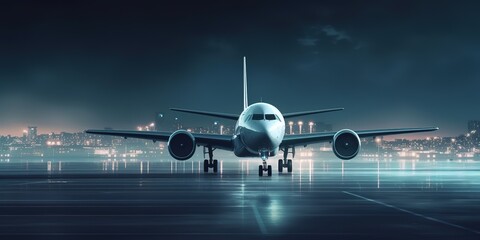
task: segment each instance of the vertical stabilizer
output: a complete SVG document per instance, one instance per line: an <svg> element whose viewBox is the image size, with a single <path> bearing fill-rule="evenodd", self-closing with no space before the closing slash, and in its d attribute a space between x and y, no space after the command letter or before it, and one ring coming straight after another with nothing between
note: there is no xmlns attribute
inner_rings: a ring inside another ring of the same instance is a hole
<svg viewBox="0 0 480 240"><path fill-rule="evenodd" d="M246 57L244 56L243 68L243 72L244 92L244 108L245 110L248 106L248 96L247 85L247 81L246 64Z"/></svg>

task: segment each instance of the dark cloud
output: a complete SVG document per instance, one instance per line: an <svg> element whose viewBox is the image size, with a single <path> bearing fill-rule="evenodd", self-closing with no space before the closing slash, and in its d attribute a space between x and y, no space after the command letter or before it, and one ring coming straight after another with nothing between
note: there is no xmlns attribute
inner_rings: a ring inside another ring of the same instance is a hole
<svg viewBox="0 0 480 240"><path fill-rule="evenodd" d="M345 32L343 31L339 31L332 26L328 25L321 28L321 29L325 34L326 36L331 37L335 40L335 42L344 40L347 41L352 41L351 37Z"/></svg>
<svg viewBox="0 0 480 240"><path fill-rule="evenodd" d="M188 107L236 113L242 110L242 56L247 55L251 101L262 100L275 104L284 112L340 106L346 107L345 112L321 115L314 118L333 123L336 128L345 127L359 128L437 125L442 128L441 134L452 134L464 131L467 119L480 118L475 99L479 88L480 40L478 6L476 2L437 1L432 2L404 1L245 1L234 3L222 1L174 1L14 1L0 3L0 124L2 132L20 133L22 125L37 124L40 128L78 130L94 127L132 128L138 124L151 121L156 111L163 111L170 117L175 116L166 110L170 107ZM212 119L177 115L194 124L208 124Z"/></svg>

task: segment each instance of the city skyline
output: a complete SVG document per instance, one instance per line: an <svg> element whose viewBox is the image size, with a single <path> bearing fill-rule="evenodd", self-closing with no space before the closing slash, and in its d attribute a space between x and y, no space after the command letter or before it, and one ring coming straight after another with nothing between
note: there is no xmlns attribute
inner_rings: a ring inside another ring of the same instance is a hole
<svg viewBox="0 0 480 240"><path fill-rule="evenodd" d="M166 143L142 139L126 139L119 137L92 135L84 132L71 133L67 132L42 134L38 132L38 127L30 126L23 131L23 136L0 136L0 159L7 161L13 159L29 157L45 159L63 159L71 157L95 157L119 159L157 159L166 155ZM390 138L382 137L361 139L363 152L360 156L370 158L376 158L391 159L395 157L415 159L460 159L464 158L469 159L478 158L480 153L480 121L468 121L469 133L450 137L440 137L432 136L420 139ZM329 131L331 125L320 122L300 122L288 122L292 129L286 129L286 134L298 134L319 131ZM187 128L190 132L218 134L220 133L231 134L232 126L224 126L217 123L209 127ZM307 152L305 156L310 156L315 151L332 153L331 145L326 143L319 143L301 147L297 150ZM154 123L150 123L145 126L138 126L138 130L149 131L155 128ZM180 126L171 125L170 132Z"/></svg>
<svg viewBox="0 0 480 240"><path fill-rule="evenodd" d="M250 102L264 101L274 105L284 112L345 106L345 111L314 116L309 121L323 121L334 124L335 128L364 129L427 126L439 126L436 136L453 136L466 133L466 121L480 118L475 99L479 89L480 35L476 30L480 24L476 8L480 3L445 1L433 3L412 1L390 2L325 2L313 1L289 2L268 2L246 1L238 3L207 2L187 3L139 2L131 4L121 1L104 1L93 4L77 1L62 2L24 1L3 4L0 10L0 113L0 135L20 135L27 126L39 126L39 132L80 132L89 128L135 129L138 124L153 121L154 113L161 112L171 119L177 116L187 122L197 122L198 127L210 124L216 119L171 113L169 107L182 107L222 112L239 113L242 108L242 56L248 56Z"/></svg>
<svg viewBox="0 0 480 240"><path fill-rule="evenodd" d="M186 124L176 117L170 120L172 121L163 120L165 124L161 126L156 125L156 121L152 121L130 127L130 129L140 131L165 131L169 132L182 129L189 131L196 132L223 134L229 135L233 133L234 125L229 122L215 120L206 125L188 123ZM294 121L286 121L285 134L295 134L321 132L339 131L332 123L320 121L298 119ZM391 141L399 139L414 140L420 140L434 138L451 138L468 135L474 133L480 132L480 120L470 120L465 123L465 129L462 131L453 135L443 136L435 132L406 134L388 136L380 137ZM29 136L34 132L37 135L59 134L63 133L74 134L83 133L86 131L73 131L65 130L53 131L37 126L25 126L19 129L15 129L18 134L0 134L0 136L24 137ZM107 127L104 129L115 129L113 128Z"/></svg>

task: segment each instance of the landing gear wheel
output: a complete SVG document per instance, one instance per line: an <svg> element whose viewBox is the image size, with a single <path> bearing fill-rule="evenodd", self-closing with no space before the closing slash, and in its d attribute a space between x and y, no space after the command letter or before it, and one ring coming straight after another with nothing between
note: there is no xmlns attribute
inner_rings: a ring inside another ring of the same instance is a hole
<svg viewBox="0 0 480 240"><path fill-rule="evenodd" d="M213 172L216 173L217 173L218 167L218 160L214 160L213 163Z"/></svg>
<svg viewBox="0 0 480 240"><path fill-rule="evenodd" d="M263 176L263 166L261 165L259 165L259 175L260 177Z"/></svg>
<svg viewBox="0 0 480 240"><path fill-rule="evenodd" d="M292 171L293 166L292 165L292 159L287 159L288 155L288 154L292 154L292 157L295 157L295 148L293 147L287 147L289 146L280 149L283 151L283 159L282 159L284 164L282 165L282 169L283 167L287 168L288 173L291 173ZM279 173L280 171L280 160L279 162ZM290 148L291 150L291 151L289 150Z"/></svg>
<svg viewBox="0 0 480 240"><path fill-rule="evenodd" d="M272 166L270 165L269 164L267 170L268 168L268 176L272 176Z"/></svg>
<svg viewBox="0 0 480 240"><path fill-rule="evenodd" d="M209 166L207 165L209 165L208 160L204 160L204 172L207 173L208 171Z"/></svg>
<svg viewBox="0 0 480 240"><path fill-rule="evenodd" d="M278 171L279 173L283 172L283 161L284 160L280 159L278 161Z"/></svg>

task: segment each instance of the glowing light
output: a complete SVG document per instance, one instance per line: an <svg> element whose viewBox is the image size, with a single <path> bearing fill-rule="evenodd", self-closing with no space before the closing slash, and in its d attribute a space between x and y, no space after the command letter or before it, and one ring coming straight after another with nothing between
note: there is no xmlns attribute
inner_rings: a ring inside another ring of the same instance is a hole
<svg viewBox="0 0 480 240"><path fill-rule="evenodd" d="M313 131L313 129L314 123L310 121L308 124L309 126L309 132L312 133Z"/></svg>

